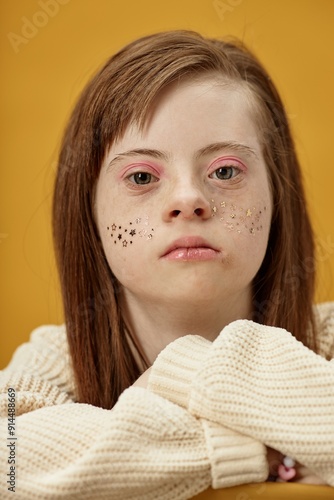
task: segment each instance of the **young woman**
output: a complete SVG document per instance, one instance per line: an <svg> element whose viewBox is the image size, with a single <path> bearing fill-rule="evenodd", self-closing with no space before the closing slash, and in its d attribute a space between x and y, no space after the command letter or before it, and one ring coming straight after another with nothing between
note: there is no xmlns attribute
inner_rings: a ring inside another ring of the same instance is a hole
<svg viewBox="0 0 334 500"><path fill-rule="evenodd" d="M314 283L314 247L299 166L282 102L270 78L255 57L239 44L207 39L189 31L158 33L133 42L111 58L85 89L72 115L63 140L55 188L53 211L54 236L64 303L65 327L45 326L33 332L30 343L19 348L2 376L2 415L7 416L9 400L17 418L18 467L17 498L60 498L187 499L211 486L215 488L269 480L334 483L334 326L334 304L313 305ZM2 479L8 468L6 455L1 460Z"/></svg>

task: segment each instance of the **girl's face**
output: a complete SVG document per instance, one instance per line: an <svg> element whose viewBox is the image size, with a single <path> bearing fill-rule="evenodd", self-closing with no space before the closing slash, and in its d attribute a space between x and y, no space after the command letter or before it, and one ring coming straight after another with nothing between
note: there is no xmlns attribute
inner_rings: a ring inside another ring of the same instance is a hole
<svg viewBox="0 0 334 500"><path fill-rule="evenodd" d="M272 212L271 196L266 166L263 158L249 95L242 88L225 84L213 78L204 78L198 81L182 81L167 88L157 100L144 130L140 131L135 125L129 126L124 135L106 154L96 188L96 218L105 254L111 269L121 284L125 299L130 303L134 301L152 307L156 305L215 305L236 311L236 316L244 316L251 311L251 283L259 268L266 252Z"/></svg>

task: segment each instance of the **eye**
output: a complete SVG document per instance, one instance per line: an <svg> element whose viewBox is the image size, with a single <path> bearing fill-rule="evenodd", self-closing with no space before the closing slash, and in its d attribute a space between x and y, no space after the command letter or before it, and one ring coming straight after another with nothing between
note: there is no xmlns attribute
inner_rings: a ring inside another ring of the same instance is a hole
<svg viewBox="0 0 334 500"><path fill-rule="evenodd" d="M152 182L156 182L158 179L154 176L151 174L147 172L137 172L133 174L131 174L128 178L128 180L133 183L139 185L146 185L151 183Z"/></svg>
<svg viewBox="0 0 334 500"><path fill-rule="evenodd" d="M213 172L210 176L211 177L220 180L229 180L239 174L240 170L236 167L228 166L220 167Z"/></svg>

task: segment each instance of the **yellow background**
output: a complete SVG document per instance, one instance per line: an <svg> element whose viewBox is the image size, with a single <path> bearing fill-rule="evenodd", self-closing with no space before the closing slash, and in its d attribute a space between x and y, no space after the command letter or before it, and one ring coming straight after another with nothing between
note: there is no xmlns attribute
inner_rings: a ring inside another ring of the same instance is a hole
<svg viewBox="0 0 334 500"><path fill-rule="evenodd" d="M0 90L1 99L0 172L0 369L6 364L16 346L28 339L30 331L40 324L62 322L62 317L56 270L53 257L50 220L51 196L58 148L63 129L74 102L88 78L107 57L133 39L157 31L181 28L197 30L206 35L218 37L232 35L242 38L260 58L276 83L286 104L306 178L307 192L318 241L321 246L319 253L320 273L317 300L334 300L334 238L333 210L331 204L334 195L333 132L334 102L334 2L330 0L226 0L216 2L208 0L21 0L17 2L0 0L0 47L1 67Z"/></svg>

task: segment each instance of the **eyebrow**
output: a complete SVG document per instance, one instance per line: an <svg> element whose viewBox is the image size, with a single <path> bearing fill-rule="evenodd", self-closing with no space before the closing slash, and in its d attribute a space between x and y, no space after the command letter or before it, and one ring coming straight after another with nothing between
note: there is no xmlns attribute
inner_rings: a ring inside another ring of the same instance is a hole
<svg viewBox="0 0 334 500"><path fill-rule="evenodd" d="M207 155L228 149L245 154L246 155L258 159L258 155L256 154L255 150L248 146L234 141L226 141L222 142L216 142L205 146L196 152L195 159L197 160ZM147 156L167 162L171 159L171 155L163 151L152 149L139 148L137 149L127 151L117 154L108 164L107 171L121 160L128 157Z"/></svg>
<svg viewBox="0 0 334 500"><path fill-rule="evenodd" d="M107 167L107 171L121 160L128 157L145 156L149 156L160 160L169 161L170 157L171 156L162 151L157 150L153 149L135 149L129 151L123 152L118 154L109 162Z"/></svg>
<svg viewBox="0 0 334 500"><path fill-rule="evenodd" d="M256 154L255 150L248 146L234 141L226 141L224 142L218 142L210 144L200 149L196 154L195 158L198 159L206 155L219 152L227 149L242 153L248 156L251 156L258 159L258 155Z"/></svg>

